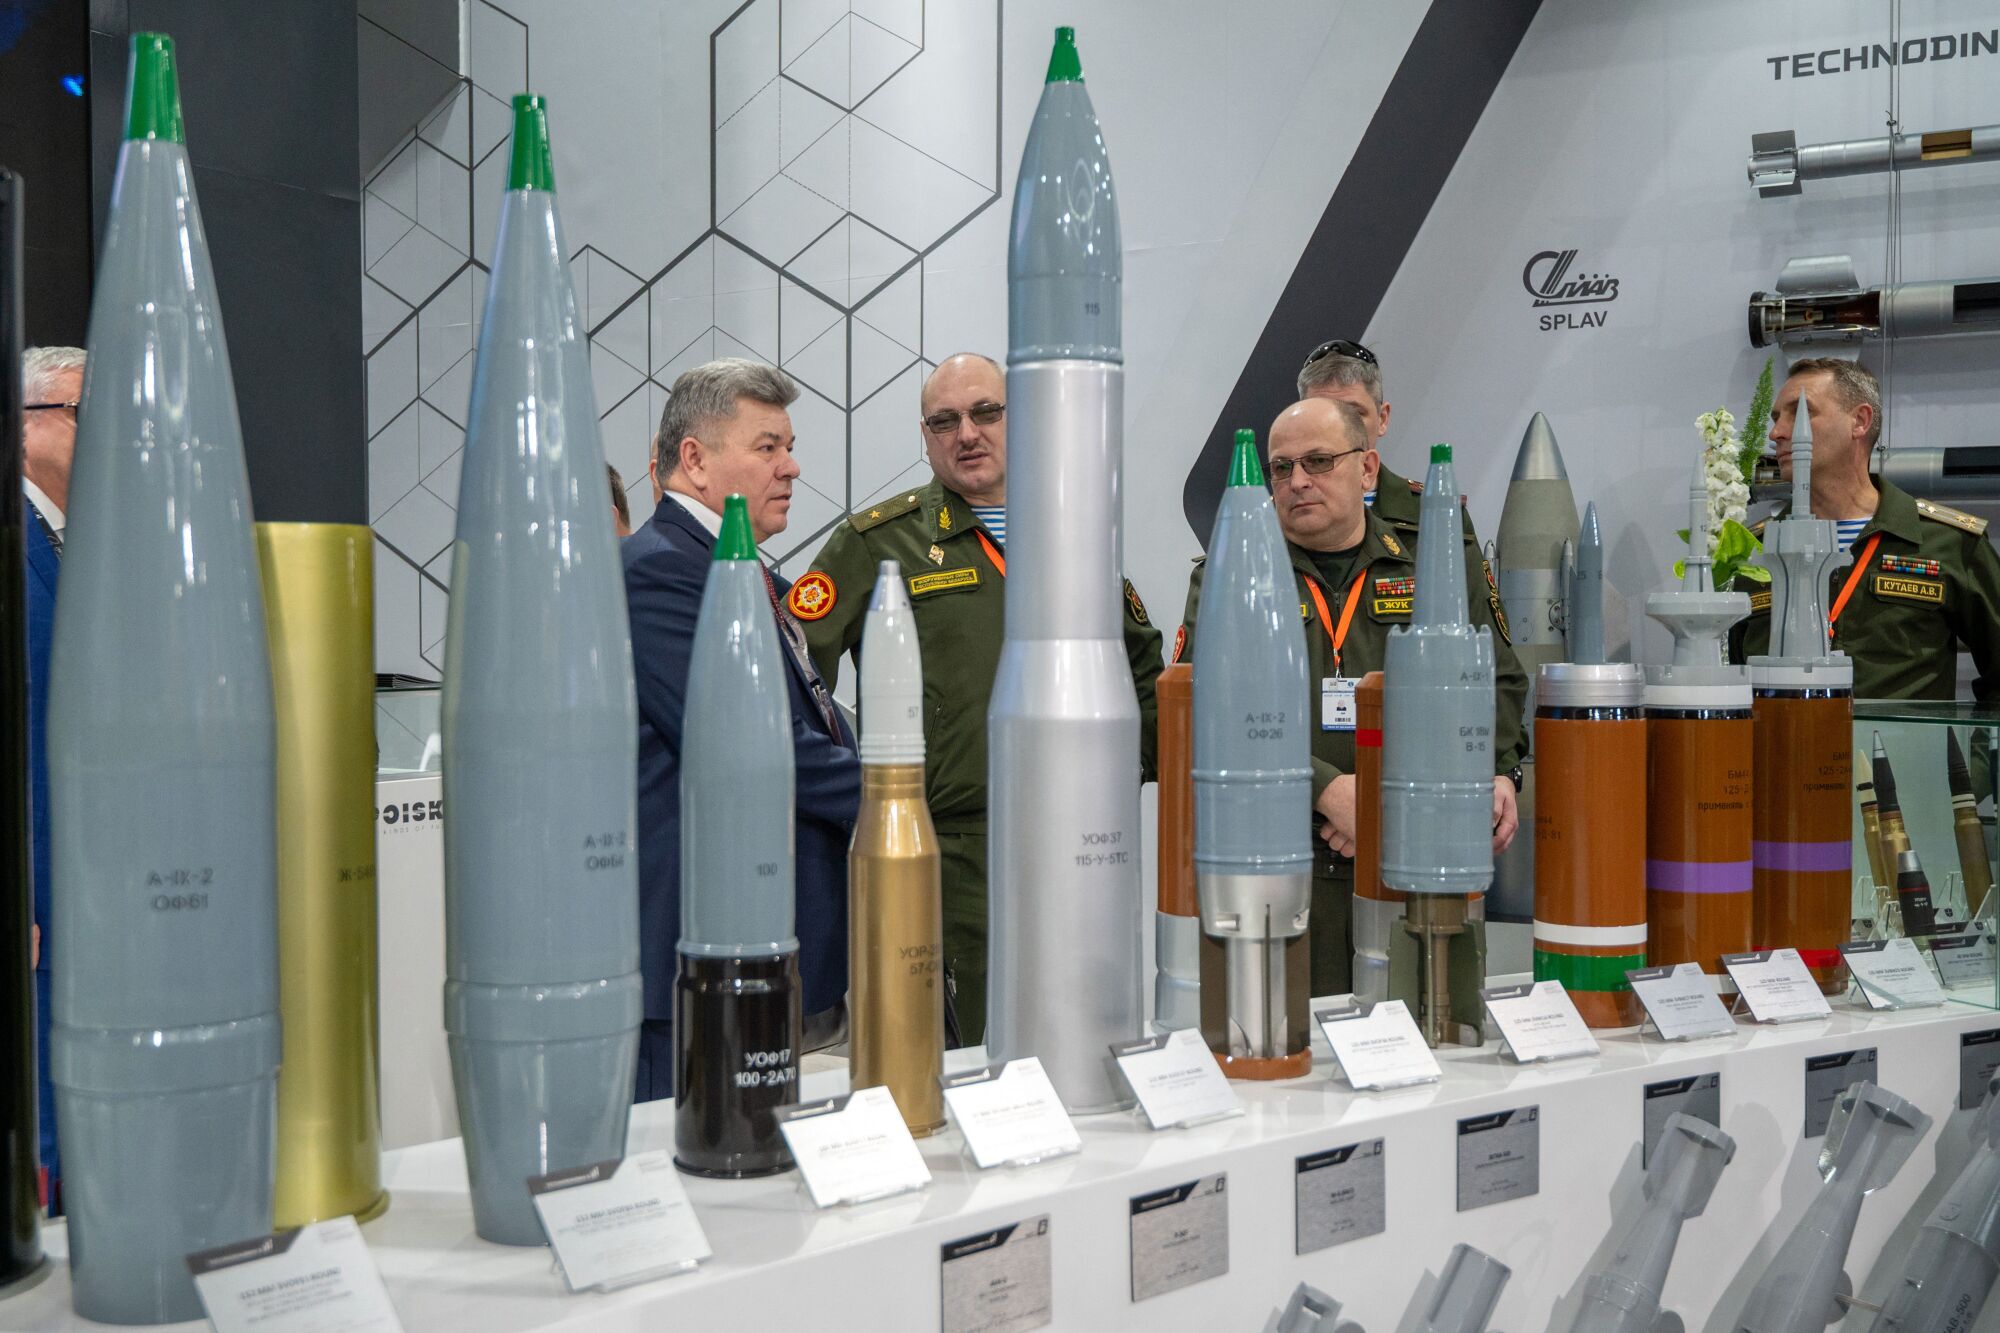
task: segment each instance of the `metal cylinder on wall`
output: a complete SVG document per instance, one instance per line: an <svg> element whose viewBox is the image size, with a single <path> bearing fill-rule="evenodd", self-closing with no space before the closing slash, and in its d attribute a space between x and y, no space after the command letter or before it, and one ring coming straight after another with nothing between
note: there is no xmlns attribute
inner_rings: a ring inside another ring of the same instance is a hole
<svg viewBox="0 0 2000 1333"><path fill-rule="evenodd" d="M285 1057L278 1080L278 1135L274 1225L283 1228L348 1214L367 1221L388 1206L381 1184L374 792L372 534L367 526L311 523L259 523L257 535L272 671L276 732L279 979Z"/></svg>

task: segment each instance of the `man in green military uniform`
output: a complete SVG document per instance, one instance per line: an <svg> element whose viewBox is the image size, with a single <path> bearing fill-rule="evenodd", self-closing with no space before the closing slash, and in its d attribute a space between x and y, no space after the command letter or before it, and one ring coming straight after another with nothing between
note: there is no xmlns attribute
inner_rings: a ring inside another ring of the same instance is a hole
<svg viewBox="0 0 2000 1333"><path fill-rule="evenodd" d="M1949 700L1957 698L1957 655L1962 643L1975 659L1974 697L1986 702L2000 697L2000 557L1986 535L1987 521L1909 494L1867 471L1870 454L1881 432L1880 385L1866 368L1835 358L1813 358L1794 363L1774 404L1769 435L1785 478L1791 479L1791 442L1801 395L1809 404L1813 440L1811 494L1814 516L1843 521L1842 539L1851 538L1852 565L1835 568L1827 595L1834 646L1853 659L1856 697ZM1769 651L1770 591L1764 588L1752 593L1752 613L1731 635L1734 660Z"/></svg>
<svg viewBox="0 0 2000 1333"><path fill-rule="evenodd" d="M814 664L831 685L844 655L859 652L865 612L880 560L899 560L911 597L924 666L927 797L942 852L944 946L961 1040L970 1045L982 1040L986 1005L987 711L1003 640L1006 527L1005 382L997 362L968 352L942 361L921 389L921 431L933 480L847 517L834 530L809 573L794 586L790 609L804 624ZM1155 779L1156 729L1155 681L1161 669L1161 639L1129 579L1123 585L1124 633L1140 707L1142 782Z"/></svg>
<svg viewBox="0 0 2000 1333"><path fill-rule="evenodd" d="M1353 988L1350 923L1355 829L1354 730L1331 728L1319 708L1331 679L1355 680L1382 667L1389 629L1410 622L1416 570L1415 537L1394 530L1362 497L1378 481L1379 461L1360 411L1348 403L1315 397L1289 407L1272 426L1268 440L1269 470L1277 514L1291 557L1306 634L1317 721L1312 748L1314 822L1324 847L1316 857L1309 929L1312 995L1342 994ZM1527 750L1521 721L1527 683L1479 568L1467 562L1468 603L1473 623L1492 629L1496 658L1494 852L1503 851L1516 833L1515 773ZM1174 661L1191 660L1205 561L1196 561Z"/></svg>

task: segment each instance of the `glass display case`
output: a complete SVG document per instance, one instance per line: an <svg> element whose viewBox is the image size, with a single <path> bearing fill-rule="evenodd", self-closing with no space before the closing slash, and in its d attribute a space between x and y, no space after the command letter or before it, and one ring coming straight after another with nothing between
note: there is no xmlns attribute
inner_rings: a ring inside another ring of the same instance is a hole
<svg viewBox="0 0 2000 1333"><path fill-rule="evenodd" d="M441 772L440 712L441 708L441 687L434 685L377 686L375 724L378 751L378 780Z"/></svg>
<svg viewBox="0 0 2000 1333"><path fill-rule="evenodd" d="M1928 955L1952 1001L1997 1008L1994 961L1995 897L1989 892L1996 878L1995 771L2000 759L2000 706L1986 704L1857 699L1854 706L1853 939L1911 938Z"/></svg>

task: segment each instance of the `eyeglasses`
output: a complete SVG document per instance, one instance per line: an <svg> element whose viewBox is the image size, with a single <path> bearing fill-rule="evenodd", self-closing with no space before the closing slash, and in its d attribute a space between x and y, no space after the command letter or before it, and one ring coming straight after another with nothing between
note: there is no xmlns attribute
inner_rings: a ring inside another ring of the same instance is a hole
<svg viewBox="0 0 2000 1333"><path fill-rule="evenodd" d="M1310 475L1321 475L1329 472L1345 457L1369 451L1364 448L1347 450L1337 453L1315 452L1296 459L1284 458L1274 458L1269 461L1268 472L1274 482L1282 482L1289 479L1295 468L1301 468Z"/></svg>
<svg viewBox="0 0 2000 1333"><path fill-rule="evenodd" d="M72 400L63 402L51 402L27 404L23 406L23 412L32 411L66 409L74 413L80 406L80 400Z"/></svg>
<svg viewBox="0 0 2000 1333"><path fill-rule="evenodd" d="M935 435L946 435L958 430L962 416L968 416L977 426L989 426L1001 420L1005 410L1005 403L979 402L964 413L957 410L943 410L922 418L922 424L926 430Z"/></svg>
<svg viewBox="0 0 2000 1333"><path fill-rule="evenodd" d="M1336 355L1374 365L1378 364L1375 354L1359 343L1343 339L1333 339L1321 344L1307 356L1303 364L1309 366L1330 355Z"/></svg>

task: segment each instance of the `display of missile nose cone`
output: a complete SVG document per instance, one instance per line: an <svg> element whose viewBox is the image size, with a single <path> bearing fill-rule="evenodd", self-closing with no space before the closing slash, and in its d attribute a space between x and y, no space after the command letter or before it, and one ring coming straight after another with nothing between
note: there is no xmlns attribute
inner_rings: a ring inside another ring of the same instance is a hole
<svg viewBox="0 0 2000 1333"><path fill-rule="evenodd" d="M1400 927L1407 895L1384 887L1380 876L1383 677L1380 671L1366 674L1356 687L1355 772L1356 826L1352 923L1354 953L1352 979L1355 1000L1369 1004L1389 998L1392 946Z"/></svg>
<svg viewBox="0 0 2000 1333"><path fill-rule="evenodd" d="M774 1173L792 1166L773 1113L796 1100L802 1018L795 924L794 816L795 780L789 699L770 597L742 495L728 496L694 632L686 700L682 762L681 919L674 1015L676 1163L685 1171L703 1176L742 1177Z"/></svg>
<svg viewBox="0 0 2000 1333"><path fill-rule="evenodd" d="M1132 1096L1110 1059L1108 1046L1140 1036L1143 1023L1139 711L1121 626L1121 477L1122 459L1121 251L1117 199L1101 132L1085 86L1072 30L1060 27L1017 177L1008 256L1009 567L1005 583L1005 632L989 708L989 979L987 1048L995 1061L1037 1055L1062 1101L1072 1113L1128 1107Z"/></svg>
<svg viewBox="0 0 2000 1333"><path fill-rule="evenodd" d="M445 1023L478 1235L503 1244L544 1243L524 1181L528 1176L623 1155L641 1012L635 843L636 709L622 571L604 492L604 470L587 345L566 263L543 98L515 97L512 153L473 374L452 564L442 701L446 939Z"/></svg>
<svg viewBox="0 0 2000 1333"><path fill-rule="evenodd" d="M1992 884L1992 865L1987 852L1983 826L1978 814L1970 771L1954 730L1947 728L1947 778L1952 801L1954 834L1967 901L1968 915L1976 917Z"/></svg>
<svg viewBox="0 0 2000 1333"><path fill-rule="evenodd" d="M2000 1273L2000 1079L1990 1083L1970 1128L1975 1151L1921 1226L1899 1280L1886 1296L1870 1333L1962 1333L1975 1325Z"/></svg>
<svg viewBox="0 0 2000 1333"><path fill-rule="evenodd" d="M1508 486L1494 546L1496 577L1515 652L1533 689L1540 667L1564 659L1565 544L1578 532L1578 511L1557 441L1547 419L1537 411L1524 432ZM1518 835L1496 859L1494 881L1486 900L1486 914L1493 920L1527 922L1533 919L1535 891L1534 837ZM1532 747L1522 763L1523 782L1516 799L1520 826L1524 833L1534 828L1537 787L1536 756ZM1532 738L1532 696L1528 724Z"/></svg>
<svg viewBox="0 0 2000 1333"><path fill-rule="evenodd" d="M1225 1069L1241 1077L1285 1077L1310 1067L1304 989L1288 985L1284 942L1306 933L1311 897L1311 781L1309 667L1290 561L1250 430L1237 431L1231 469L1210 539L1194 653L1194 774L1196 821L1195 855L1203 931L1224 943L1228 1024Z"/></svg>
<svg viewBox="0 0 2000 1333"><path fill-rule="evenodd" d="M1536 878L1533 969L1537 980L1560 980L1590 1027L1626 1027L1640 1022L1640 1009L1624 973L1647 963L1647 724L1643 708L1645 677L1637 664L1605 662L1602 613L1604 546L1594 504L1587 507L1579 534L1569 598L1571 661L1542 666L1537 684L1535 717L1539 794L1533 829Z"/></svg>
<svg viewBox="0 0 2000 1333"><path fill-rule="evenodd" d="M864 625L859 685L862 798L849 854L850 934L850 1085L857 1089L886 1085L914 1136L928 1135L943 1125L945 1116L940 1083L944 1038L940 853L924 792L923 675L917 628L897 561L883 560Z"/></svg>
<svg viewBox="0 0 2000 1333"><path fill-rule="evenodd" d="M1880 731L1872 734L1871 766L1876 794L1881 857L1898 905L1902 934L1917 939L1935 933L1936 913L1927 876L1909 838L1894 774Z"/></svg>
<svg viewBox="0 0 2000 1333"><path fill-rule="evenodd" d="M368 1221L388 1205L381 1185L374 789L375 777L372 532L366 526L323 523L261 523L256 529L272 668L276 724L278 916L284 1059L278 1082L277 1182L273 1224L281 1229L350 1214Z"/></svg>
<svg viewBox="0 0 2000 1333"><path fill-rule="evenodd" d="M1788 516L1766 523L1764 562L1772 570L1771 654L1750 659L1755 735L1753 821L1754 944L1759 948L1796 947L1825 992L1837 995L1846 985L1837 946L1848 937L1851 915L1852 820L1847 796L1852 780L1853 662L1829 646L1826 600L1829 572L1840 562L1834 522L1811 516L1812 433L1807 399L1798 400L1792 444L1792 502Z"/></svg>
<svg viewBox="0 0 2000 1333"><path fill-rule="evenodd" d="M0 1161L0 1300L15 1284L38 1279L45 1268L39 1229L37 1028L36 995L32 964L34 816L30 806L28 626L23 597L0 598L0 1014ZM8 376L0 384L0 494L11 502L0 506L0 587L25 588L25 512L11 499L20 492L23 466L22 378ZM0 364L20 365L23 333L23 191L20 176L0 166Z"/></svg>
<svg viewBox="0 0 2000 1333"><path fill-rule="evenodd" d="M1865 1196L1890 1183L1928 1130L1931 1118L1912 1104L1870 1083L1856 1082L1838 1096L1817 1165L1823 1183L1751 1292L1735 1333L1821 1333L1846 1313L1839 1299L1855 1289L1843 1270Z"/></svg>
<svg viewBox="0 0 2000 1333"><path fill-rule="evenodd" d="M1485 1333L1512 1270L1506 1264L1462 1242L1455 1246L1432 1294L1410 1333Z"/></svg>
<svg viewBox="0 0 2000 1333"><path fill-rule="evenodd" d="M1750 608L1747 594L1713 589L1704 465L1697 456L1688 495L1688 550L1679 587L1649 594L1646 615L1664 624L1675 638L1671 663L1647 668L1647 956L1653 967L1693 961L1710 974L1722 974L1721 956L1753 948L1752 825L1754 735L1751 688L1747 667L1723 664L1725 634Z"/></svg>
<svg viewBox="0 0 2000 1333"><path fill-rule="evenodd" d="M1155 924L1155 1027L1165 1031L1202 1025L1201 959L1202 945L1194 862L1194 793L1192 771L1192 664L1178 663L1167 666L1155 681L1158 740L1158 900Z"/></svg>
<svg viewBox="0 0 2000 1333"><path fill-rule="evenodd" d="M1640 1207L1604 1267L1584 1280L1580 1306L1569 1333L1655 1333L1665 1284L1683 1224L1702 1213L1723 1170L1732 1160L1736 1146L1732 1137L1705 1121L1679 1112L1668 1117L1644 1178Z"/></svg>
<svg viewBox="0 0 2000 1333"><path fill-rule="evenodd" d="M48 733L52 828L52 1024L49 1055L64 1161L74 1305L81 1316L109 1323L156 1323L200 1317L184 1254L271 1230L275 1099L279 1054L274 817L274 730L271 677L242 439L216 292L186 149L170 38L134 35L127 118L95 286L52 659Z"/></svg>
<svg viewBox="0 0 2000 1333"><path fill-rule="evenodd" d="M1417 1013L1420 1026L1432 1046L1458 1041L1460 1024L1478 1026L1475 1005L1454 1001L1452 975L1454 954L1477 958L1476 939L1468 928L1467 894L1482 894L1492 879L1493 737L1496 713L1494 644L1490 630L1469 623L1457 485L1448 443L1434 445L1420 505L1418 568L1411 624L1390 630L1385 649L1381 876L1384 886L1409 894L1404 928L1417 942Z"/></svg>

